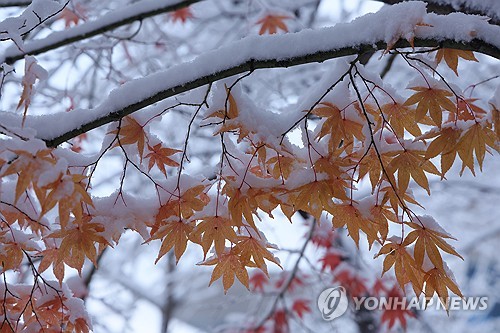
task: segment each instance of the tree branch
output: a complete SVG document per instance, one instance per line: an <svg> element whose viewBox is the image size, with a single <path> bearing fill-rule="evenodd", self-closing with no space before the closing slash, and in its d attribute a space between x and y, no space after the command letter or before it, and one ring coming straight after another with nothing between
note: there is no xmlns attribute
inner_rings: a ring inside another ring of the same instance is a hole
<svg viewBox="0 0 500 333"><path fill-rule="evenodd" d="M0 8L5 7L25 7L31 4L32 1L30 0L0 0Z"/></svg>
<svg viewBox="0 0 500 333"><path fill-rule="evenodd" d="M145 107L165 99L194 89L225 78L257 69L270 68L284 68L308 63L321 62L331 59L364 53L376 50L386 50L388 45L384 42L378 42L374 44L365 44L357 46L325 51L318 51L314 53L301 55L284 59L252 59L200 77L189 81L184 81L160 91L152 91L151 95L137 102L113 110L91 121L85 122L75 128L51 138L40 136L39 138L45 141L48 147L54 147L79 135L111 122L116 121ZM452 40L414 39L414 47L441 47L474 51L489 55L500 60L500 49L483 41L475 39L468 43L460 43ZM407 40L399 40L393 48L407 48L411 46ZM65 114L57 114L59 124ZM167 70L163 73L167 78L172 70Z"/></svg>
<svg viewBox="0 0 500 333"><path fill-rule="evenodd" d="M443 15L448 14L455 12L461 12L466 14L486 16L490 17L489 23L497 25L500 25L500 13L497 13L492 10L489 11L481 9L478 9L481 7L472 7L465 1L458 5L455 1L455 5L443 3L443 1L431 0L417 0L419 1L423 1L427 3L427 11ZM374 1L382 2L386 4L392 5L406 1L418 1L416 0L376 0ZM484 5L483 5L485 9L488 8ZM484 1L482 0L477 2Z"/></svg>
<svg viewBox="0 0 500 333"><path fill-rule="evenodd" d="M42 39L26 42L21 52L18 47L10 47L0 58L0 64L4 62L11 64L18 60L23 59L25 55L37 55L66 45L93 37L128 24L154 16L184 8L193 4L204 0L186 0L180 1L174 4L170 3L166 5L161 2L154 0L143 0L121 9L110 11L99 19L82 24L63 31L57 31Z"/></svg>

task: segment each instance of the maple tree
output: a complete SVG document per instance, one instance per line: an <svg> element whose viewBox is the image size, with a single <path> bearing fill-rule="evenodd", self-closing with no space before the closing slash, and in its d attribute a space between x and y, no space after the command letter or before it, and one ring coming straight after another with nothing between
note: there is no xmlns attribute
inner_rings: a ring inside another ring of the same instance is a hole
<svg viewBox="0 0 500 333"><path fill-rule="evenodd" d="M500 74L484 70L478 78L462 75L462 66L497 66L500 55L498 6L478 7L464 0L461 8L451 8L436 1L379 1L389 4L376 13L333 27L318 30L322 1L222 1L213 7L210 0L125 2L122 8L94 0L1 2L2 7L19 6L11 18L0 22L1 42L10 44L0 56L0 96L5 100L0 121L0 214L1 332L98 332L84 305L105 254L116 252L133 236L143 247L156 246L154 264L166 263L170 272L197 251L198 267L189 270L210 271L206 284L221 282L224 295L240 284L257 296L272 297L266 312L246 322L228 325L225 331L286 332L304 324L314 311L315 295L302 294L314 275L345 287L350 297L369 295L400 297L411 293L429 300L435 295L447 308L449 295L465 296L445 260L465 257L449 243L457 240L428 215L419 212L422 205L412 191L421 189L431 196L431 180L446 182L450 175L482 170L488 154L497 159L500 148ZM280 260L280 246L269 240L268 224L281 219L307 227L300 248L288 251L298 256L291 266ZM365 276L347 243L351 241L360 252L366 246L380 261L378 275ZM400 308L383 311L379 317L384 328L406 327L415 313ZM171 293L161 308L166 332L176 303ZM361 331L374 331L376 318L358 325ZM310 261L305 251L312 247L321 254ZM71 277L77 277L84 292L70 286ZM384 21L398 17L386 27Z"/></svg>

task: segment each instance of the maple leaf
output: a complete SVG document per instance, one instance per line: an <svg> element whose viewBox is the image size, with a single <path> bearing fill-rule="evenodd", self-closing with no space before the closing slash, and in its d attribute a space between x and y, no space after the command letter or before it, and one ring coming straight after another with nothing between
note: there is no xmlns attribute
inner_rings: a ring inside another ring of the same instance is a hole
<svg viewBox="0 0 500 333"><path fill-rule="evenodd" d="M253 263L267 275L268 275L267 267L264 259L265 259L274 263L281 268L282 268L279 262L272 253L266 249L271 246L262 242L262 241L250 236L239 236L238 241L234 247L233 251L240 256L241 260L245 265L251 262Z"/></svg>
<svg viewBox="0 0 500 333"><path fill-rule="evenodd" d="M340 264L343 260L344 259L342 255L340 253L332 251L327 251L324 256L320 259L319 260L322 264L322 266L321 271L325 271L327 267L330 271L334 271Z"/></svg>
<svg viewBox="0 0 500 333"><path fill-rule="evenodd" d="M290 331L289 328L288 317L287 312L283 309L279 309L281 310L276 310L273 315L272 319L274 322L274 330L271 332L278 333L287 333Z"/></svg>
<svg viewBox="0 0 500 333"><path fill-rule="evenodd" d="M443 48L437 51L435 59L438 65L444 59L448 67L453 70L458 77L458 72L457 70L459 57L466 60L478 62L474 55L472 51L453 49Z"/></svg>
<svg viewBox="0 0 500 333"><path fill-rule="evenodd" d="M281 30L285 32L289 32L287 26L283 21L287 19L291 19L291 17L284 15L277 15L269 14L257 21L256 25L262 25L259 31L259 35L265 34L266 32L270 34L274 34Z"/></svg>
<svg viewBox="0 0 500 333"><path fill-rule="evenodd" d="M239 256L234 252L235 251L230 250L227 252L223 253L220 257L214 256L206 260L198 265L216 265L212 273L210 283L209 281L209 286L215 281L222 277L222 281L225 294L227 291L234 283L235 276L248 290L249 288L249 276L244 264Z"/></svg>
<svg viewBox="0 0 500 333"><path fill-rule="evenodd" d="M59 255L57 261L57 263L63 262L73 268L77 269L81 276L81 270L84 263L85 257L89 258L96 267L97 265L97 255L96 244L110 245L105 238L99 234L104 231L104 227L98 223L90 223L91 216L87 215L84 220L69 228L56 231L47 236L49 238L61 238L62 240L59 249Z"/></svg>
<svg viewBox="0 0 500 333"><path fill-rule="evenodd" d="M187 243L191 233L194 229L195 225L194 221L186 223L181 220L177 221L172 221L166 222L156 230L146 242L157 239L161 239L162 242L155 264L168 252L173 248L177 263L187 248Z"/></svg>
<svg viewBox="0 0 500 333"><path fill-rule="evenodd" d="M418 296L422 293L424 282L423 277L423 273L420 266L418 266L413 257L407 250L405 246L396 242L391 241L384 245L376 255L375 258L381 255L386 255L383 262L383 270L382 275L386 273L390 268L394 266L394 270L397 282L402 290L407 283L411 282L411 284L416 296Z"/></svg>
<svg viewBox="0 0 500 333"><path fill-rule="evenodd" d="M410 310L405 307L405 303L394 302L394 304L401 305L396 307L392 306L386 309L384 309L382 314L381 319L382 324L387 324L389 330L398 322L404 330L406 330L407 322L407 318L410 317L416 318L416 315ZM401 299L403 296L400 292L396 285L388 293L386 297L389 298Z"/></svg>
<svg viewBox="0 0 500 333"><path fill-rule="evenodd" d="M448 312L449 306L448 290L450 290L454 293L460 297L464 297L453 279L448 276L442 269L434 268L425 273L424 278L425 286L424 293L427 299L429 299L436 293L441 302Z"/></svg>
<svg viewBox="0 0 500 333"><path fill-rule="evenodd" d="M322 102L320 106L314 109L312 113L318 116L326 119L323 123L317 139L320 139L326 135L330 135L329 145L331 152L342 144L344 146L351 146L355 138L361 141L365 138L362 131L363 125L352 120L346 118L342 111L336 106L328 102Z"/></svg>
<svg viewBox="0 0 500 333"><path fill-rule="evenodd" d="M415 119L418 123L423 119L428 112L429 114L435 124L440 127L442 123L442 111L447 110L451 112L456 112L457 106L447 97L454 96L450 91L442 89L437 89L429 87L410 87L410 89L418 91L408 98L404 104L406 106L417 104Z"/></svg>
<svg viewBox="0 0 500 333"><path fill-rule="evenodd" d="M388 225L388 221L397 222L399 221L395 213L389 209L391 208L383 204L378 204L370 207L370 215L369 220L372 221L374 229L376 229L380 235L381 241L385 242L386 238L387 238L389 226Z"/></svg>
<svg viewBox="0 0 500 333"><path fill-rule="evenodd" d="M443 261L438 249L459 257L463 260L463 258L443 239L453 239L452 237L438 231L428 228L416 223L410 222L406 223L415 230L409 233L405 238L402 245L407 246L415 242L414 251L414 258L417 266L422 267L424 262L424 254L426 254L434 266L439 269L444 270Z"/></svg>
<svg viewBox="0 0 500 333"><path fill-rule="evenodd" d="M179 21L183 24L187 22L186 21L195 17L190 7L186 7L177 10L171 13L170 12L170 17L174 23L178 21Z"/></svg>
<svg viewBox="0 0 500 333"><path fill-rule="evenodd" d="M302 319L305 313L310 313L311 311L311 309L309 305L309 301L304 299L297 299L299 300L295 300L292 306L292 311L296 313L300 319Z"/></svg>
<svg viewBox="0 0 500 333"><path fill-rule="evenodd" d="M232 243L236 243L237 239L237 236L234 230L234 221L228 218L220 216L209 216L200 218L201 222L196 227L193 233L193 237L199 239L199 243L201 244L204 251L204 255L205 257L212 245L214 245L215 252L219 257L224 253L226 241L230 241Z"/></svg>
<svg viewBox="0 0 500 333"><path fill-rule="evenodd" d="M159 227L169 220L169 218L175 217L174 220L181 218L188 220L193 216L196 211L201 211L208 203L210 199L204 192L207 186L203 185L196 185L184 191L179 197L175 197L175 199L171 199L166 203L161 206L155 217L155 223L151 231L151 235L155 234Z"/></svg>
<svg viewBox="0 0 500 333"><path fill-rule="evenodd" d="M500 110L499 110L492 104L490 104L492 108L491 113L492 111L492 116L493 124L496 136L496 139L499 143L500 141ZM498 146L497 149L498 151Z"/></svg>
<svg viewBox="0 0 500 333"><path fill-rule="evenodd" d="M263 272L259 271L255 271L252 275L249 280L249 283L251 287L251 290L256 291L264 292L264 285L268 284L269 280L269 279Z"/></svg>
<svg viewBox="0 0 500 333"><path fill-rule="evenodd" d="M76 219L81 219L83 215L82 204L83 203L93 207L92 199L85 189L83 182L88 177L84 175L74 175L69 174L65 175L60 175L58 179L51 183L41 188L34 188L41 205L40 217L47 213L49 211L58 203L59 221L62 227L66 227L67 224L70 218L72 212ZM49 194L45 194L47 190Z"/></svg>
<svg viewBox="0 0 500 333"><path fill-rule="evenodd" d="M40 80L44 80L48 75L46 71L37 63L36 59L32 56L25 56L25 73L23 78L21 82L23 89L20 99L17 106L17 110L24 104L24 109L22 121L22 126L24 127L27 111L31 103L31 100L34 94L34 85L37 79Z"/></svg>
<svg viewBox="0 0 500 333"><path fill-rule="evenodd" d="M166 177L166 173L165 164L172 167L176 167L180 165L177 162L169 158L169 156L182 151L175 149L162 147L161 142L153 147L148 144L148 148L150 152L145 157L146 159L149 158L148 171L150 171L155 164L161 171Z"/></svg>
<svg viewBox="0 0 500 333"><path fill-rule="evenodd" d="M359 230L363 231L367 236L370 247L378 238L377 231L374 227L372 222L363 216L357 207L350 203L351 204L335 204L330 212L333 216L332 224L336 228L340 228L347 225L349 235L354 241L359 248Z"/></svg>
<svg viewBox="0 0 500 333"><path fill-rule="evenodd" d="M359 276L348 269L344 269L337 273L334 277L334 281L346 288L348 294L354 297L359 297L367 293L367 288L365 284L365 279Z"/></svg>
<svg viewBox="0 0 500 333"><path fill-rule="evenodd" d="M258 206L255 196L253 196L254 190L249 189L245 192L241 192L241 188L234 188L230 182L226 182L221 192L229 197L229 200L227 204L230 214L235 226L243 226L243 216L247 223L255 230L257 230L253 218L253 214L255 214Z"/></svg>
<svg viewBox="0 0 500 333"><path fill-rule="evenodd" d="M478 106L473 103L479 99L473 98L464 99L466 98L459 98L457 105L457 109L455 113L450 113L448 120L448 122L455 122L458 120L466 121L469 120L480 120L486 116L487 112Z"/></svg>
<svg viewBox="0 0 500 333"><path fill-rule="evenodd" d="M424 157L427 159L433 158L439 155L440 156L441 172L443 178L445 174L450 169L454 162L458 151L458 144L461 134L461 130L453 126L442 127L435 130L431 130L418 138L423 139L435 138L428 146Z"/></svg>
<svg viewBox="0 0 500 333"><path fill-rule="evenodd" d="M383 154L380 155L380 159L375 149L372 146L369 151L363 157L359 164L359 179L361 179L367 175L368 175L372 186L372 193L376 187L382 179L381 177L383 173L383 167L385 168L390 162L391 158Z"/></svg>
<svg viewBox="0 0 500 333"><path fill-rule="evenodd" d="M121 124L119 128L109 132L108 134L112 134L119 135L119 139L113 147L136 144L141 160L142 160L145 144L147 138L146 133L144 130L144 126L139 124L132 116L127 116L122 119Z"/></svg>
<svg viewBox="0 0 500 333"><path fill-rule="evenodd" d="M64 278L65 270L64 263L59 260L59 248L48 248L41 252L40 251L40 256L42 256L38 269L39 273L41 273L48 269L52 265L54 275L58 280L61 285Z"/></svg>
<svg viewBox="0 0 500 333"><path fill-rule="evenodd" d="M282 178L285 180L290 176L293 170L296 163L300 163L302 161L294 156L292 157L280 155L278 152L276 157L272 157L266 161L266 165L267 165L273 178L277 179Z"/></svg>
<svg viewBox="0 0 500 333"><path fill-rule="evenodd" d="M327 180L322 180L320 181L316 181L303 185L291 192L297 192L297 195L293 202L295 210L302 210L309 213L318 220L319 220L323 211L327 211L333 214L333 198L343 199L348 200L345 191L339 192L336 186L332 186L332 183Z"/></svg>
<svg viewBox="0 0 500 333"><path fill-rule="evenodd" d="M419 136L422 134L420 129L415 119L415 110L411 109L407 105L401 104L395 102L393 103L384 104L381 109L395 134L399 138L403 138L405 130L414 136Z"/></svg>
<svg viewBox="0 0 500 333"><path fill-rule="evenodd" d="M237 142L239 143L243 138L247 137L250 132L246 127L244 122L242 122L237 119L239 115L239 111L237 103L230 90L226 85L225 87L227 95L227 101L224 109L220 109L207 116L205 119L212 118L217 118L221 119L222 126L213 134L214 136L221 133L230 132L239 132Z"/></svg>
<svg viewBox="0 0 500 333"><path fill-rule="evenodd" d="M474 159L473 155L475 155L481 171L486 151L487 152L489 147L496 149L495 141L497 137L491 128L491 124L485 122L484 124L477 122L466 130L457 143L459 156L462 161L462 168L460 174L462 174L465 168L468 167L475 176L474 167Z"/></svg>
<svg viewBox="0 0 500 333"><path fill-rule="evenodd" d="M15 236L10 234L10 232L6 230L7 231L0 231L0 265L1 263L0 271L3 275L7 270L19 269L20 265L21 266L24 255L24 251L30 251L35 250L35 248L26 243L17 242Z"/></svg>
<svg viewBox="0 0 500 333"><path fill-rule="evenodd" d="M16 154L17 158L11 163L5 171L2 176L7 176L13 174L18 174L18 179L16 184L15 201L13 202L17 202L22 193L26 191L31 183L36 182L36 180L42 171L52 167L56 162L55 158L52 155L52 151L48 149L44 149L36 152L34 155L26 151L20 150L13 150L12 152Z"/></svg>
<svg viewBox="0 0 500 333"><path fill-rule="evenodd" d="M399 210L399 206L402 205L401 201L413 204L419 206L423 208L414 198L411 193L407 191L403 192L397 189L398 188L394 189L391 185L387 185L379 190L384 193L384 196L381 204L384 205L389 203L395 214L398 215Z"/></svg>
<svg viewBox="0 0 500 333"><path fill-rule="evenodd" d="M398 182L397 183L400 191L405 192L408 188L410 177L421 187L425 189L430 196L430 190L428 180L425 174L425 172L437 175L441 175L437 168L429 160L425 159L425 151L417 150L404 149L388 153L388 155L396 155L392 160L387 167L387 171L390 175L394 175L397 171Z"/></svg>

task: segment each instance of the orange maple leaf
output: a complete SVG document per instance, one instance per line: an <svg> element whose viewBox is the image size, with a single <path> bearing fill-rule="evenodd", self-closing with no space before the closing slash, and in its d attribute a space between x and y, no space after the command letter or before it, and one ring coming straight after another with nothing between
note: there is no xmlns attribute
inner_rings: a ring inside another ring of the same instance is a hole
<svg viewBox="0 0 500 333"><path fill-rule="evenodd" d="M109 132L109 134L114 134L119 136L117 143L113 147L121 146L126 145L136 144L141 160L143 156L144 148L147 137L146 133L144 130L144 126L139 124L132 116L128 116L124 118L123 117L121 125L118 129Z"/></svg>
<svg viewBox="0 0 500 333"><path fill-rule="evenodd" d="M261 36L267 32L270 34L274 34L281 30L285 32L289 32L287 26L283 21L287 19L291 19L291 17L284 15L278 15L268 14L257 22L256 24L261 26L259 33Z"/></svg>
<svg viewBox="0 0 500 333"><path fill-rule="evenodd" d="M415 116L415 121L420 122L428 112L436 125L440 127L442 123L442 114L443 110L447 110L451 112L456 112L457 106L448 98L453 95L450 91L442 89L437 89L429 87L412 87L408 89L418 91L408 98L404 104L406 106L417 104Z"/></svg>
<svg viewBox="0 0 500 333"><path fill-rule="evenodd" d="M153 147L148 145L149 152L145 157L146 159L149 158L148 171L150 171L155 164L166 177L166 173L165 164L172 167L176 167L180 165L177 162L169 158L169 156L182 151L175 149L162 147L161 142Z"/></svg>
<svg viewBox="0 0 500 333"><path fill-rule="evenodd" d="M192 236L197 239L199 238L199 242L202 246L205 257L213 243L216 255L220 255L224 254L226 241L233 243L237 242L237 236L234 230L234 222L228 218L220 216L209 216L200 218L201 222L196 227Z"/></svg>
<svg viewBox="0 0 500 333"><path fill-rule="evenodd" d="M5 176L13 174L18 174L18 179L16 184L15 201L16 202L24 191L26 191L31 183L36 183L37 178L43 170L56 164L56 160L52 155L49 149L38 150L34 155L26 151L20 150L13 150L12 152L16 154L17 158L11 163L5 171L2 176Z"/></svg>
<svg viewBox="0 0 500 333"><path fill-rule="evenodd" d="M498 149L495 143L496 135L491 128L491 124L486 122L482 123L476 122L463 134L458 142L458 152L459 156L462 161L462 168L459 174L462 174L465 168L468 167L475 176L474 167L474 160L473 155L475 155L481 171L486 151L489 151L488 146L494 149Z"/></svg>
<svg viewBox="0 0 500 333"><path fill-rule="evenodd" d="M233 248L234 252L240 255L241 261L245 264L252 262L268 276L267 266L264 259L272 262L282 268L278 260L274 256L267 248L271 248L270 244L265 244L263 241L250 236L239 236L237 244Z"/></svg>
<svg viewBox="0 0 500 333"><path fill-rule="evenodd" d="M452 237L441 232L424 227L418 223L408 222L408 225L415 229L406 236L403 242L403 246L407 246L415 242L414 251L414 257L416 264L420 267L422 267L424 262L424 255L427 254L427 256L435 267L444 271L444 267L442 258L439 249L448 253L459 257L463 259L444 239L452 239Z"/></svg>
<svg viewBox="0 0 500 333"><path fill-rule="evenodd" d="M375 257L382 255L386 255L383 264L383 270L382 275L386 273L390 268L394 266L394 270L397 282L403 291L405 285L410 282L415 293L418 297L422 293L424 285L424 279L422 270L416 263L412 255L407 251L406 247L396 242L389 242L383 246Z"/></svg>
<svg viewBox="0 0 500 333"><path fill-rule="evenodd" d="M475 54L471 51L462 50L454 49L443 48L437 51L435 59L437 64L438 64L444 59L448 67L454 71L458 77L458 72L457 70L459 57L469 61L473 61L478 62L474 55Z"/></svg>
<svg viewBox="0 0 500 333"><path fill-rule="evenodd" d="M244 264L241 258L234 251L230 250L229 252L226 252L219 257L215 256L199 264L200 265L216 265L212 273L211 278L209 285L222 277L222 281L225 294L227 291L234 283L235 276L248 290L249 288L249 276Z"/></svg>
<svg viewBox="0 0 500 333"><path fill-rule="evenodd" d="M425 159L425 151L417 150L405 149L388 153L388 155L395 155L395 156L386 168L389 175L394 175L397 170L398 186L400 191L405 192L408 188L410 177L421 187L425 189L430 195L430 190L428 180L425 172L437 175L442 175L435 166L429 160Z"/></svg>
<svg viewBox="0 0 500 333"><path fill-rule="evenodd" d="M83 220L69 228L56 231L47 236L49 238L61 238L62 240L59 249L59 253L57 263L63 262L79 271L80 275L84 263L85 257L89 258L96 267L97 265L97 255L96 244L109 245L106 239L99 234L104 231L104 227L100 224L90 222L92 217L88 215Z"/></svg>
<svg viewBox="0 0 500 333"><path fill-rule="evenodd" d="M177 263L187 248L187 243L190 238L190 235L196 225L194 221L186 223L181 220L178 221L173 221L165 222L146 242L156 239L161 239L162 242L155 264L168 252L173 248Z"/></svg>

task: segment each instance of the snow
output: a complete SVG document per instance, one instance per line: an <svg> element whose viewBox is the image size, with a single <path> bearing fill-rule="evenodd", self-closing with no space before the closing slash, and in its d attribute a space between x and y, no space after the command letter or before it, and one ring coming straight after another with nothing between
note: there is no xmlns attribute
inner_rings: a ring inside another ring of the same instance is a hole
<svg viewBox="0 0 500 333"><path fill-rule="evenodd" d="M130 24L138 18L142 18L159 13L177 4L184 2L180 0L176 1L143 0L122 8L112 10L95 21L91 21L78 25L67 30L54 32L45 38L37 40L33 40L25 44L21 50L14 46L11 46L0 59L1 64L8 58L32 53L33 51L43 49L49 46L56 45L64 45L69 41L80 40L82 36L86 37L94 35L102 30L112 26L120 27L122 21L129 21ZM37 10L44 9L43 13L52 13L57 11L54 8L54 1L48 0L35 0L26 10L24 13L28 13L33 7ZM19 27L20 17L14 22L6 21L0 23L0 31L10 31L3 26L12 27ZM23 14L22 19L27 14ZM0 33L0 38L4 37ZM193 3L198 1L189 1ZM52 2L52 9L50 6Z"/></svg>
<svg viewBox="0 0 500 333"><path fill-rule="evenodd" d="M379 41L391 43L400 38L428 38L440 40L449 39L466 42L476 39L483 40L500 49L500 27L491 25L482 17L455 13L445 16L440 16L433 14L425 14L425 4L421 2L407 2L385 8L374 14L368 14L348 24L337 24L336 26L317 30L306 30L296 33L267 36L251 36L201 55L192 61L178 65L164 71L131 81L112 91L102 104L93 109L87 110L82 109L67 113L59 113L41 116L27 116L26 125L37 129L37 137L44 140L50 140L74 129L130 107L134 111L170 96L176 95L183 91L206 84L206 79L192 85L192 82L202 77L237 74L235 68L252 59L259 61L268 61L271 66L276 65L275 61L283 61L321 52L326 52L368 44L374 44ZM21 127L19 116L2 113L0 120L5 125ZM432 25L415 27L417 23L424 23ZM55 122L61 125L56 128L48 125Z"/></svg>

